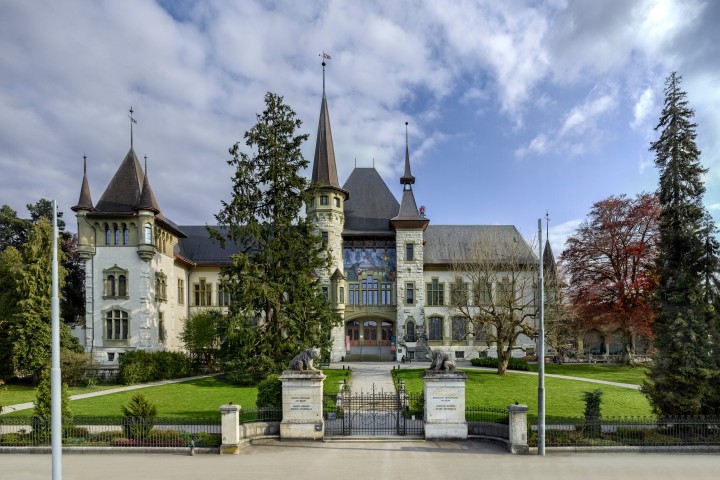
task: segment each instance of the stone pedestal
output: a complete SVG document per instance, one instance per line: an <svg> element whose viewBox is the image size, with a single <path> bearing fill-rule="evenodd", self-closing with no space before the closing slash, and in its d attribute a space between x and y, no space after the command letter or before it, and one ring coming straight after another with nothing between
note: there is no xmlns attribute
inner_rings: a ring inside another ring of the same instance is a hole
<svg viewBox="0 0 720 480"><path fill-rule="evenodd" d="M239 454L240 430L239 417L241 406L229 404L220 406L221 421L222 444L220 448L220 454Z"/></svg>
<svg viewBox="0 0 720 480"><path fill-rule="evenodd" d="M529 408L527 405L516 404L514 405L508 405L509 421L509 434L510 452L514 454L529 454L529 447L527 441L527 412Z"/></svg>
<svg viewBox="0 0 720 480"><path fill-rule="evenodd" d="M467 439L468 433L468 427L465 417L465 385L467 378L463 371L437 372L428 369L423 376L424 384L424 426L426 439Z"/></svg>
<svg viewBox="0 0 720 480"><path fill-rule="evenodd" d="M324 432L323 406L323 383L326 376L320 371L284 371L280 378L282 382L282 398L283 418L280 424L280 440L322 440Z"/></svg>

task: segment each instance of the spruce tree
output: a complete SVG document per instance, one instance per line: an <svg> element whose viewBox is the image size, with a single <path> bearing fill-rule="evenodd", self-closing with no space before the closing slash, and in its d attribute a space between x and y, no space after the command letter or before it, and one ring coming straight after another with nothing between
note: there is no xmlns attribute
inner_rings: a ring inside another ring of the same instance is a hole
<svg viewBox="0 0 720 480"><path fill-rule="evenodd" d="M340 320L319 290L314 272L329 265L329 259L313 226L300 212L310 199L308 180L300 174L310 164L302 155L301 146L308 136L295 134L302 123L281 96L268 92L265 97L265 110L257 116L257 122L243 137L252 154L245 153L238 142L229 150L233 158L227 162L235 168L231 198L216 217L221 229L210 233L218 240L240 250L232 258L232 265L224 269L223 290L231 294L230 317L227 323L221 353L223 367L240 383L254 383L272 373L278 373L288 366L290 359L302 350L313 346L327 350L330 345L330 330Z"/></svg>
<svg viewBox="0 0 720 480"><path fill-rule="evenodd" d="M704 240L701 232L704 213L702 202L704 189L702 175L707 171L700 165L700 152L695 142L697 125L693 122L694 110L687 105L686 93L680 87L682 77L674 71L666 80L664 107L655 130L660 132L660 137L651 146L660 175L658 194L661 207L659 251L657 265L659 284L656 297L657 316L654 326L656 354L648 378L643 387L655 412L666 415L685 415L707 413L710 408L707 402L711 394L711 381L713 369L703 288Z"/></svg>

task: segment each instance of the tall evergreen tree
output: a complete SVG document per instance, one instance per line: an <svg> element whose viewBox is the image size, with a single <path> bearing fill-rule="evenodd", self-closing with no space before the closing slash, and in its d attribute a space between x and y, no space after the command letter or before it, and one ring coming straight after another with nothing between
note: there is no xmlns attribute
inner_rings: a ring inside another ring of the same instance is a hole
<svg viewBox="0 0 720 480"><path fill-rule="evenodd" d="M330 330L339 320L318 288L315 270L329 267L329 258L309 221L299 214L309 199L309 181L300 174L308 165L301 152L301 146L308 136L295 134L302 123L281 96L268 92L265 97L265 110L257 116L257 124L245 133L245 145L252 150L252 156L242 151L238 142L229 150L233 158L227 162L236 169L233 179L232 199L222 203L223 208L216 218L223 230L211 232L215 238L240 246L240 251L232 256L232 265L223 270L225 280L222 288L232 296L231 313L221 350L225 371L236 371L236 381L251 383L286 368L290 359L302 349L314 346L327 349L330 345Z"/></svg>
<svg viewBox="0 0 720 480"><path fill-rule="evenodd" d="M694 110L687 105L686 92L679 87L683 78L674 71L666 80L664 107L655 130L660 132L660 137L651 146L660 175L658 194L661 207L659 252L657 266L659 281L656 299L657 316L654 327L656 353L649 377L643 387L655 411L662 414L694 414L707 413L710 408L707 402L711 393L711 381L713 369L703 288L704 252L705 248L702 230L704 211L702 203L704 188L702 176L706 171L700 164L700 152L695 142L697 125L693 122Z"/></svg>

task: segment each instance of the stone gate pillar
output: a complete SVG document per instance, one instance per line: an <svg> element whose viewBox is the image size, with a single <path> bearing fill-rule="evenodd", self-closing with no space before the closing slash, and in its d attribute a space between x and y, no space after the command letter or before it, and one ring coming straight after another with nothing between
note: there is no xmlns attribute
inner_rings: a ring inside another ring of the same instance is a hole
<svg viewBox="0 0 720 480"><path fill-rule="evenodd" d="M279 377L282 382L282 404L283 416L280 425L280 440L292 439L313 440L322 440L324 432L323 407L323 383L326 376L320 371L299 371L287 370Z"/></svg>
<svg viewBox="0 0 720 480"><path fill-rule="evenodd" d="M427 370L423 376L424 384L424 426L426 439L467 439L468 433L468 425L465 418L465 385L467 377L463 371L439 371Z"/></svg>

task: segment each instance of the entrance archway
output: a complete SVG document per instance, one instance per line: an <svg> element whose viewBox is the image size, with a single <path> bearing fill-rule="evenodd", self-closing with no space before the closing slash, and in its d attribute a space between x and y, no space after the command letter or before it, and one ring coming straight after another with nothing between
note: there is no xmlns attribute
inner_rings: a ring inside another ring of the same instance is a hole
<svg viewBox="0 0 720 480"><path fill-rule="evenodd" d="M387 319L375 318L361 318L363 319L350 320L345 322L346 344L346 361L393 361L395 357L395 323Z"/></svg>

